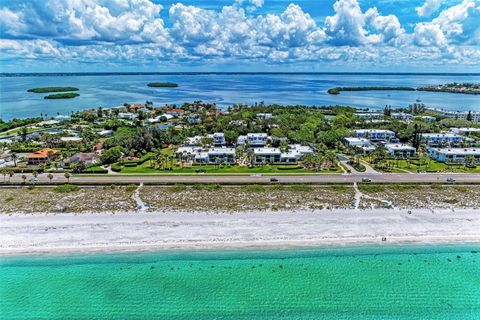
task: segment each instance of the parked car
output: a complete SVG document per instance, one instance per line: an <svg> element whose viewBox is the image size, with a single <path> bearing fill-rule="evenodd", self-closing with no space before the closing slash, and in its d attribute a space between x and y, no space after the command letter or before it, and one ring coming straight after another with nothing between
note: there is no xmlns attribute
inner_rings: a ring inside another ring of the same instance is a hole
<svg viewBox="0 0 480 320"><path fill-rule="evenodd" d="M280 181L276 178L270 178L270 182L277 182Z"/></svg>

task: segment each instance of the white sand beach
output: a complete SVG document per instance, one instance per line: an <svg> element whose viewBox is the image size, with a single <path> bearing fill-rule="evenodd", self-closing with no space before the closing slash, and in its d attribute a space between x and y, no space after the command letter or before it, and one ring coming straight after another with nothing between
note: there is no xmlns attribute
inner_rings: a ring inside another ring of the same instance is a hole
<svg viewBox="0 0 480 320"><path fill-rule="evenodd" d="M260 212L216 213L185 212L181 213L149 212L98 213L84 214L17 214L0 216L0 255L88 252L103 251L130 251L177 249L212 249L270 247L334 246L365 244L417 244L480 243L480 212L474 209L442 210L397 210L376 209L372 210L327 210L284 212L264 211Z"/></svg>

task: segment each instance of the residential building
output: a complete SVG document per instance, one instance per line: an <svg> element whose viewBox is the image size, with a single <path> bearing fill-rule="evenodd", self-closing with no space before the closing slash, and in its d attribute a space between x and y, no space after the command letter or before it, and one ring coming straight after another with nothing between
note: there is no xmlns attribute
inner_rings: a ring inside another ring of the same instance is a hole
<svg viewBox="0 0 480 320"><path fill-rule="evenodd" d="M480 163L480 148L429 148L428 153L431 158L436 160L440 162L449 163L465 163L465 159L468 157L473 157L476 161L476 163Z"/></svg>
<svg viewBox="0 0 480 320"><path fill-rule="evenodd" d="M416 152L415 148L409 145L403 144L386 144L385 146L389 155L393 157L407 158L415 156Z"/></svg>
<svg viewBox="0 0 480 320"><path fill-rule="evenodd" d="M91 165L97 163L99 159L99 157L97 153L91 152L93 153L78 153L69 158L65 161L66 164L77 163L82 162L88 165Z"/></svg>
<svg viewBox="0 0 480 320"><path fill-rule="evenodd" d="M368 139L372 142L389 141L390 141L396 138L396 136L394 132L389 130L371 129L360 129L354 131L357 138L364 138Z"/></svg>
<svg viewBox="0 0 480 320"><path fill-rule="evenodd" d="M113 134L113 130L104 129L104 130L98 132L98 136L99 135L103 137L108 136Z"/></svg>
<svg viewBox="0 0 480 320"><path fill-rule="evenodd" d="M268 120L273 118L273 115L270 113L258 113L257 115L256 113L256 118L259 119L261 119Z"/></svg>
<svg viewBox="0 0 480 320"><path fill-rule="evenodd" d="M453 145L458 145L464 141L464 137L460 135L451 133L424 133L422 134L421 135L421 141L429 146L438 146L443 144L452 146Z"/></svg>
<svg viewBox="0 0 480 320"><path fill-rule="evenodd" d="M375 148L370 141L370 140L364 138L348 137L344 139L345 141L345 145L348 147L357 147L363 150L363 153L366 154L374 150L375 150Z"/></svg>
<svg viewBox="0 0 480 320"><path fill-rule="evenodd" d="M209 135L209 138L213 139L213 145L216 146L222 146L226 144L224 133L216 132L218 133L216 133Z"/></svg>
<svg viewBox="0 0 480 320"><path fill-rule="evenodd" d="M358 118L367 119L379 119L384 118L384 114L382 113L354 113L354 116Z"/></svg>
<svg viewBox="0 0 480 320"><path fill-rule="evenodd" d="M248 133L247 136L246 142L252 147L262 147L266 145L267 144L268 136L266 133Z"/></svg>
<svg viewBox="0 0 480 320"><path fill-rule="evenodd" d="M392 112L391 117L398 120L408 121L412 121L414 118L412 114L405 113L401 112L397 113L393 113Z"/></svg>
<svg viewBox="0 0 480 320"><path fill-rule="evenodd" d="M311 147L297 144L291 144L293 145L289 145L288 151L286 152L281 153L280 160L280 162L290 163L294 163L299 161L304 155L310 154L314 154L314 152Z"/></svg>
<svg viewBox="0 0 480 320"><path fill-rule="evenodd" d="M81 137L75 136L74 137L70 136L68 137L62 137L61 136L60 141L65 142L79 142L83 140Z"/></svg>
<svg viewBox="0 0 480 320"><path fill-rule="evenodd" d="M133 120L134 116L134 114L129 112L122 112L118 114L118 118L126 120Z"/></svg>
<svg viewBox="0 0 480 320"><path fill-rule="evenodd" d="M235 161L235 157L236 153L235 148L228 148L222 147L224 148L213 148L208 151L207 150L208 158L208 162L211 163L234 163Z"/></svg>
<svg viewBox="0 0 480 320"><path fill-rule="evenodd" d="M186 141L184 142L184 146L196 146L200 145L204 137L199 135L192 137L188 137Z"/></svg>
<svg viewBox="0 0 480 320"><path fill-rule="evenodd" d="M279 148L254 148L253 151L254 153L253 157L253 161L256 163L270 163L281 162L281 155L282 153Z"/></svg>
<svg viewBox="0 0 480 320"><path fill-rule="evenodd" d="M47 148L43 148L33 153L27 154L26 158L29 165L36 165L40 164L45 163L48 161L54 160L60 155L60 151L55 149Z"/></svg>
<svg viewBox="0 0 480 320"><path fill-rule="evenodd" d="M432 112L448 118L455 119L466 120L470 115L472 123L480 123L480 112L473 112L465 111L467 112L453 111L446 111L448 110L430 108L429 110Z"/></svg>
<svg viewBox="0 0 480 320"><path fill-rule="evenodd" d="M472 134L476 135L480 135L480 128L451 128L450 130L452 133L468 136Z"/></svg>
<svg viewBox="0 0 480 320"><path fill-rule="evenodd" d="M174 117L177 117L183 114L184 112L184 110L178 108L174 108L174 109L167 110L165 113Z"/></svg>
<svg viewBox="0 0 480 320"><path fill-rule="evenodd" d="M423 121L428 123L432 123L436 122L436 118L431 116L422 116L418 117L419 119L423 120Z"/></svg>

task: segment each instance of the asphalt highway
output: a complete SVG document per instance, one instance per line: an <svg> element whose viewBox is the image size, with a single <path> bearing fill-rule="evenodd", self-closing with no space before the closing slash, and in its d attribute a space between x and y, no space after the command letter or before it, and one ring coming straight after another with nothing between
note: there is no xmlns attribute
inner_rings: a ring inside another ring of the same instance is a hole
<svg viewBox="0 0 480 320"><path fill-rule="evenodd" d="M156 183L160 184L165 183L169 184L174 183L207 183L230 184L258 183L259 184L270 183L271 178L278 179L278 183L316 183L320 184L325 183L349 183L360 182L365 178L370 179L374 183L420 183L447 182L447 178L453 178L455 182L466 183L480 183L480 174L458 174L454 173L444 174L429 173L407 174L393 174L366 173L362 174L334 174L302 175L278 175L258 176L236 175L207 175L203 174L191 175L123 175L119 174L97 175L71 175L70 182L77 184L85 184L94 183L98 184L121 183ZM52 182L59 183L64 183L68 181L63 174L53 174ZM50 181L46 174L40 174L37 178L37 182L47 183ZM19 183L23 182L22 174L16 174L11 178L11 182ZM27 182L32 182L33 176L30 174L25 174L27 177Z"/></svg>

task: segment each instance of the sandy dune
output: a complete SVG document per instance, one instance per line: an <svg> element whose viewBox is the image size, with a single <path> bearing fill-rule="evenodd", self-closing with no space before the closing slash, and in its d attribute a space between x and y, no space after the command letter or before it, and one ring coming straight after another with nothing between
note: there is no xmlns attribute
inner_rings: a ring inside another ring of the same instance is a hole
<svg viewBox="0 0 480 320"><path fill-rule="evenodd" d="M139 212L79 214L67 214L45 215L46 214L0 216L0 255L35 253L90 252L97 251L136 250L189 249L261 247L270 247L350 245L372 243L382 244L403 243L480 243L480 212L473 210L411 210L379 210L328 210L288 212L206 213L149 213Z"/></svg>

